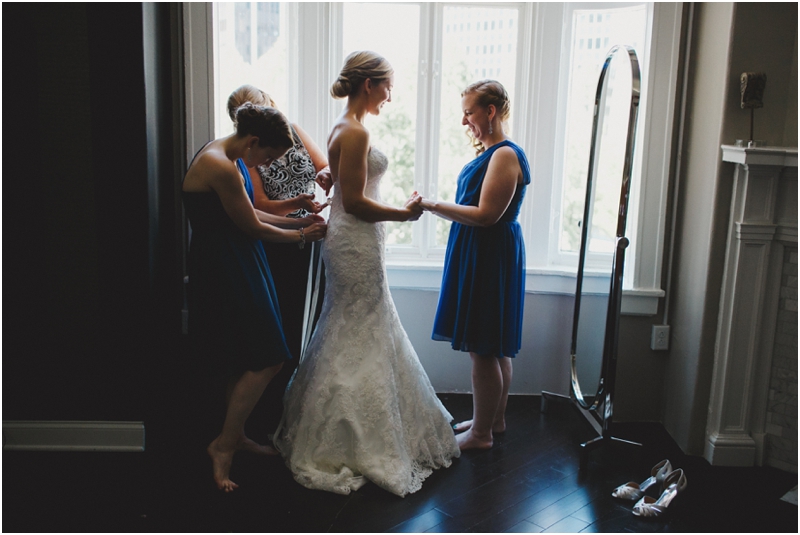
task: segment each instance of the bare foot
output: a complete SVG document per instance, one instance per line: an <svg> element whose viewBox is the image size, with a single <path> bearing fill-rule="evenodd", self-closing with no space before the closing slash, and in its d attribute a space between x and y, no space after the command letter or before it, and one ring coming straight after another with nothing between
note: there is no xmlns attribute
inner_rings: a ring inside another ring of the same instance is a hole
<svg viewBox="0 0 800 535"><path fill-rule="evenodd" d="M472 427L472 420L467 420L454 425L453 428L456 433L461 433L468 430ZM492 430L493 434L499 434L505 432L506 428L504 421L493 423Z"/></svg>
<svg viewBox="0 0 800 535"><path fill-rule="evenodd" d="M472 420L468 420L453 425L453 428L456 433L462 433L470 429L472 425Z"/></svg>
<svg viewBox="0 0 800 535"><path fill-rule="evenodd" d="M219 489L227 492L231 492L239 486L229 479L230 468L235 450L231 451L226 451L220 448L217 443L218 437L208 446L207 451L212 460L213 470L213 477Z"/></svg>
<svg viewBox="0 0 800 535"><path fill-rule="evenodd" d="M257 443L248 437L244 437L237 447L237 450L247 451L253 453L260 455L271 456L279 455L279 453L272 445L262 445Z"/></svg>
<svg viewBox="0 0 800 535"><path fill-rule="evenodd" d="M456 435L457 442L461 451L472 449L490 449L493 444L492 438L486 439L475 437L470 429L466 432Z"/></svg>

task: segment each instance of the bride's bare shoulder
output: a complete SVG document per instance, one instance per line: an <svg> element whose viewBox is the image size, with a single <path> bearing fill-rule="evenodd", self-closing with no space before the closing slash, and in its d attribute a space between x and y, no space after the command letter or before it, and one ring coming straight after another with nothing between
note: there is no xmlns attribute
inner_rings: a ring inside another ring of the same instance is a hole
<svg viewBox="0 0 800 535"><path fill-rule="evenodd" d="M359 122L349 118L345 117L339 119L333 126L328 142L329 149L345 147L369 146L369 131Z"/></svg>

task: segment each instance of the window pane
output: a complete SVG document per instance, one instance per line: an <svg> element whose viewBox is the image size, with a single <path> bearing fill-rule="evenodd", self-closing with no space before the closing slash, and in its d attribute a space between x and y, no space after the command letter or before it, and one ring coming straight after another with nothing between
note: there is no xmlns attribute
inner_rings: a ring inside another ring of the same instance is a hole
<svg viewBox="0 0 800 535"><path fill-rule="evenodd" d="M220 137L233 132L233 126L227 111L227 99L235 89L244 84L251 84L267 92L275 102L278 108L287 112L289 93L287 37L288 23L285 5L277 2L241 3L214 3L215 29L214 35L215 59L215 88L216 136Z"/></svg>
<svg viewBox="0 0 800 535"><path fill-rule="evenodd" d="M371 50L385 57L395 70L394 89L392 93L392 101L383 107L379 116L369 116L365 123L370 132L371 143L387 155L389 162L388 169L381 182L381 196L385 203L401 207L414 190L416 113L417 109L417 87L419 48L419 24L420 10L419 5L362 3L345 3L343 7L343 62L345 57L355 50ZM386 223L387 245L411 245L414 225L407 223L390 223Z"/></svg>
<svg viewBox="0 0 800 535"><path fill-rule="evenodd" d="M599 75L608 50L616 44L626 44L636 49L640 62L643 57L647 18L646 5L612 9L576 10L573 15L572 39L565 138L565 147L559 247L561 252L577 252L580 247L580 228L583 212L592 128L592 113ZM594 237L590 244L590 252L609 253L613 250L613 237L601 238L595 231L595 224L615 228L616 214L620 191L622 172L621 166L610 162L621 159L616 156L599 158L596 187L596 210L591 230ZM608 77L606 108L629 108L631 80L628 60L619 51L612 62L613 67L625 65L627 68L613 68ZM628 116L626 112L611 114L618 119L606 121L603 125L601 155L624 154ZM637 130L641 132L643 115L639 114ZM601 38L608 46L600 46ZM588 46L582 47L584 39Z"/></svg>
<svg viewBox="0 0 800 535"><path fill-rule="evenodd" d="M471 140L462 124L461 93L469 84L489 76L503 84L508 92L513 108L516 68L517 28L518 10L512 9L446 6L443 11L443 25L451 24L456 20L467 20L466 31L456 30L444 35L442 45L441 115L440 119L437 199L454 202L458 174L465 165L475 157L475 151L471 144ZM437 217L435 245L446 246L450 226L450 222ZM488 40L495 44L478 46ZM511 136L511 124L507 128L507 133ZM471 25L477 29L470 31Z"/></svg>

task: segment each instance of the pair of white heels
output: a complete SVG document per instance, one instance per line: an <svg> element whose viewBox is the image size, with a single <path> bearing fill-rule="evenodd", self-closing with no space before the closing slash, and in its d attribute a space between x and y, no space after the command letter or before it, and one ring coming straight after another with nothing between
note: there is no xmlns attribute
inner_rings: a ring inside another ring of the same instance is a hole
<svg viewBox="0 0 800 535"><path fill-rule="evenodd" d="M686 475L682 469L673 470L670 461L665 459L654 466L651 471L651 476L641 483L629 482L618 487L612 492L612 497L631 501L638 500L632 509L635 516L654 518L665 514L669 505L679 493L686 489L687 483ZM648 488L659 485L660 496L656 498L644 495Z"/></svg>

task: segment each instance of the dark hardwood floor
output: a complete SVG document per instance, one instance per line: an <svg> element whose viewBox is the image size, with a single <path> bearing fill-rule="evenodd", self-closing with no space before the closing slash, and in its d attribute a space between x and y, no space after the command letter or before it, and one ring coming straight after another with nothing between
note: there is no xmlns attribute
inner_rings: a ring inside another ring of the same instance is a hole
<svg viewBox="0 0 800 535"><path fill-rule="evenodd" d="M508 406L508 431L497 438L493 450L467 452L450 467L435 472L417 493L400 498L369 484L348 496L308 490L296 483L280 459L238 455L231 475L241 488L227 495L216 490L211 479L211 467L203 449L215 431L202 423L210 418L203 410L189 410L190 400L173 406L160 423L148 427L148 450L140 454L3 452L3 532L502 532L798 532L797 506L781 501L781 496L797 484L797 475L769 468L712 468L703 458L684 456L659 424L615 425L614 435L643 443L643 447L608 445L592 453L585 471L579 471L579 444L595 436L593 431L571 405L552 403L547 413L541 414L539 397L513 396ZM685 468L689 487L671 504L666 518L645 521L631 514L631 504L613 499L610 492L620 483L645 480L653 464L668 457L675 467ZM466 395L441 395L442 400L458 420L471 414L471 397Z"/></svg>

